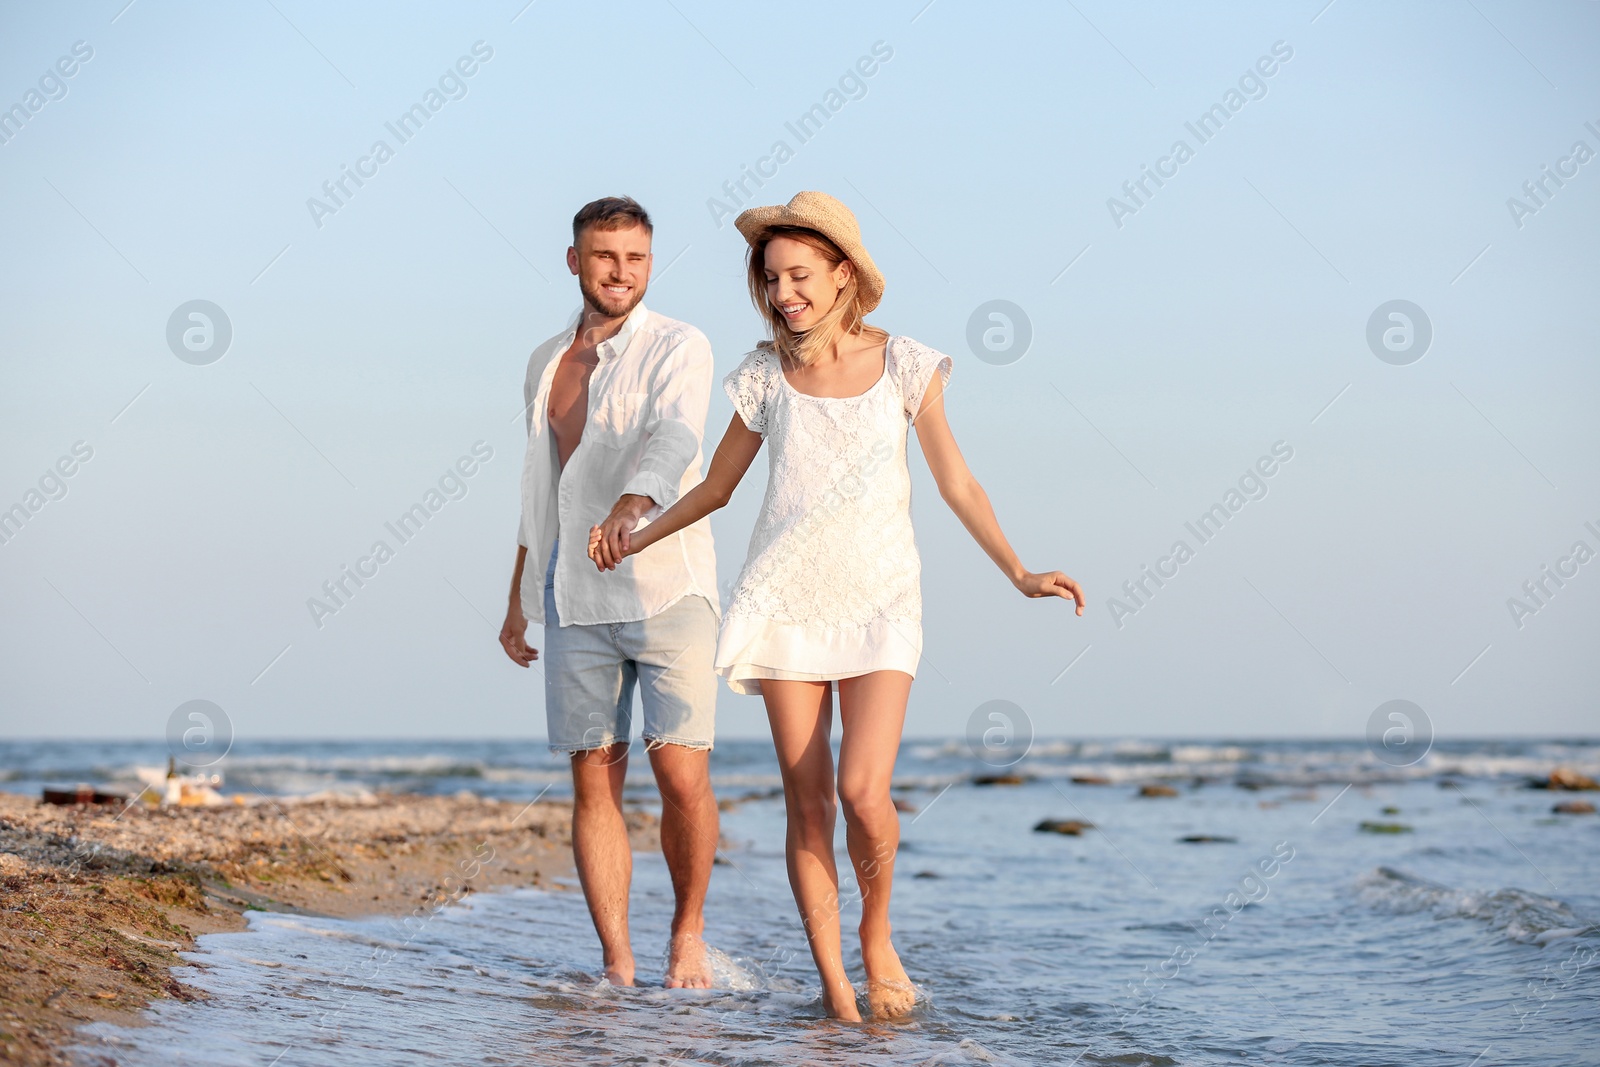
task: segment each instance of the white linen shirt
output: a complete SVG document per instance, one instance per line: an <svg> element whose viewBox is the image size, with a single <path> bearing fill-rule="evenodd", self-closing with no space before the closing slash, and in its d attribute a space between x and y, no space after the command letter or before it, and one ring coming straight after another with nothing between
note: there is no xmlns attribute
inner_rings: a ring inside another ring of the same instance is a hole
<svg viewBox="0 0 1600 1067"><path fill-rule="evenodd" d="M641 302L629 315L617 333L597 346L598 363L589 382L587 418L580 443L562 470L548 418L549 391L559 360L573 342L583 311L576 312L566 330L536 348L529 359L524 391L528 439L521 479L521 515L517 542L527 549L520 590L522 611L530 623L543 623L545 571L558 534L561 545L553 588L561 625L633 622L652 617L688 595L703 595L720 616L713 543L708 517L624 560L614 572L600 572L586 554L590 528L604 520L622 494L646 495L654 501L640 528L702 480L702 441L714 372L710 342L697 328L648 311Z"/></svg>

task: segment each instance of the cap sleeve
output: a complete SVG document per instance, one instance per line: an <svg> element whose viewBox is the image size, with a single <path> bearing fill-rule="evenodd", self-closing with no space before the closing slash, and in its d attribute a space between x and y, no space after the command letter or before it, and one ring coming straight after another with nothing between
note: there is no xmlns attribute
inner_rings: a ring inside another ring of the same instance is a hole
<svg viewBox="0 0 1600 1067"><path fill-rule="evenodd" d="M894 344L896 373L905 402L905 410L908 418L915 419L920 410L927 389L935 372L940 375L942 384L947 385L952 371L952 361L949 356L907 337L899 337Z"/></svg>
<svg viewBox="0 0 1600 1067"><path fill-rule="evenodd" d="M771 389L770 359L768 352L758 349L749 353L738 366L723 379L723 389L748 428L755 433L766 434L767 413Z"/></svg>

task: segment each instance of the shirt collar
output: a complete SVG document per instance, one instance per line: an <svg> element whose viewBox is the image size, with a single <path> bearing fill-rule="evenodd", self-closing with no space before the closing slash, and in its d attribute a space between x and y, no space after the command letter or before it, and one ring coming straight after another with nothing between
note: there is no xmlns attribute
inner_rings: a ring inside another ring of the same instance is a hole
<svg viewBox="0 0 1600 1067"><path fill-rule="evenodd" d="M627 351L633 335L643 324L649 313L646 307L641 300L623 322L617 333L597 346L597 353L602 360L619 356ZM569 319L567 346L576 338L577 328L581 321L585 310L581 304Z"/></svg>

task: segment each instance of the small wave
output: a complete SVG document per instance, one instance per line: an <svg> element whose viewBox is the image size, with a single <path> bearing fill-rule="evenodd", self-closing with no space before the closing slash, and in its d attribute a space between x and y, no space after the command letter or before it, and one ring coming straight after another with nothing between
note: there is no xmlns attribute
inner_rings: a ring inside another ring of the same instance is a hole
<svg viewBox="0 0 1600 1067"><path fill-rule="evenodd" d="M1401 914L1430 912L1440 919L1467 918L1482 921L1514 942L1542 945L1568 937L1600 934L1600 925L1577 914L1563 901L1521 889L1467 890L1446 886L1382 865L1359 878L1356 885L1362 899L1370 905Z"/></svg>
<svg viewBox="0 0 1600 1067"><path fill-rule="evenodd" d="M1085 758L1108 758L1123 762L1145 761L1164 762L1169 759L1169 747L1163 744L1133 740L1122 740L1110 742L1085 742L1080 746L1079 755Z"/></svg>
<svg viewBox="0 0 1600 1067"><path fill-rule="evenodd" d="M1589 776L1600 775L1600 763L1591 759L1552 759L1541 756L1508 756L1461 754L1441 754L1436 752L1430 753L1424 763L1431 774L1475 779L1542 778L1548 775L1553 765L1567 766Z"/></svg>
<svg viewBox="0 0 1600 1067"><path fill-rule="evenodd" d="M1102 779L1111 784L1133 784L1159 780L1186 781L1197 779L1216 781L1230 780L1240 772L1240 765L1233 763L1201 763L1177 765L1166 761L1139 763L1076 763L1054 764L1041 762L1030 758L1014 768L1019 772L1042 779L1086 778Z"/></svg>
<svg viewBox="0 0 1600 1067"><path fill-rule="evenodd" d="M570 780L570 772L567 768L551 769L539 769L515 767L488 767L483 769L480 776L487 782L498 783L563 784Z"/></svg>
<svg viewBox="0 0 1600 1067"><path fill-rule="evenodd" d="M724 789L768 789L781 787L782 781L781 775L776 773L718 773L713 766L713 784L719 792Z"/></svg>
<svg viewBox="0 0 1600 1067"><path fill-rule="evenodd" d="M1173 763L1194 763L1241 762L1254 759L1255 755L1250 749L1234 746L1182 745L1173 747L1170 751L1170 758Z"/></svg>
<svg viewBox="0 0 1600 1067"><path fill-rule="evenodd" d="M483 761L448 755L398 755L334 756L315 754L264 754L245 756L233 755L226 763L234 773L299 771L308 773L405 777L482 777L487 767Z"/></svg>

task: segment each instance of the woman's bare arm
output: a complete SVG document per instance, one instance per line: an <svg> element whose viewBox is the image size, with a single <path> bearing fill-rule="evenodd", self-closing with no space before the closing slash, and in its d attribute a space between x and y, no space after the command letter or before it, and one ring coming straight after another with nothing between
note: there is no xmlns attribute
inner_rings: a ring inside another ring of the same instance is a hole
<svg viewBox="0 0 1600 1067"><path fill-rule="evenodd" d="M1085 606L1084 594L1076 581L1059 571L1032 573L1024 567L1002 532L985 491L970 471L958 447L945 415L942 378L935 374L923 398L915 424L919 443L943 498L978 544L1019 590L1029 597L1058 596L1076 601L1076 613L1082 616Z"/></svg>
<svg viewBox="0 0 1600 1067"><path fill-rule="evenodd" d="M612 570L627 556L636 554L652 544L685 528L726 504L762 446L763 436L748 429L740 415L735 412L721 441L714 451L706 477L657 518L642 529L613 538L604 537L600 526L591 527L588 554L600 570Z"/></svg>

